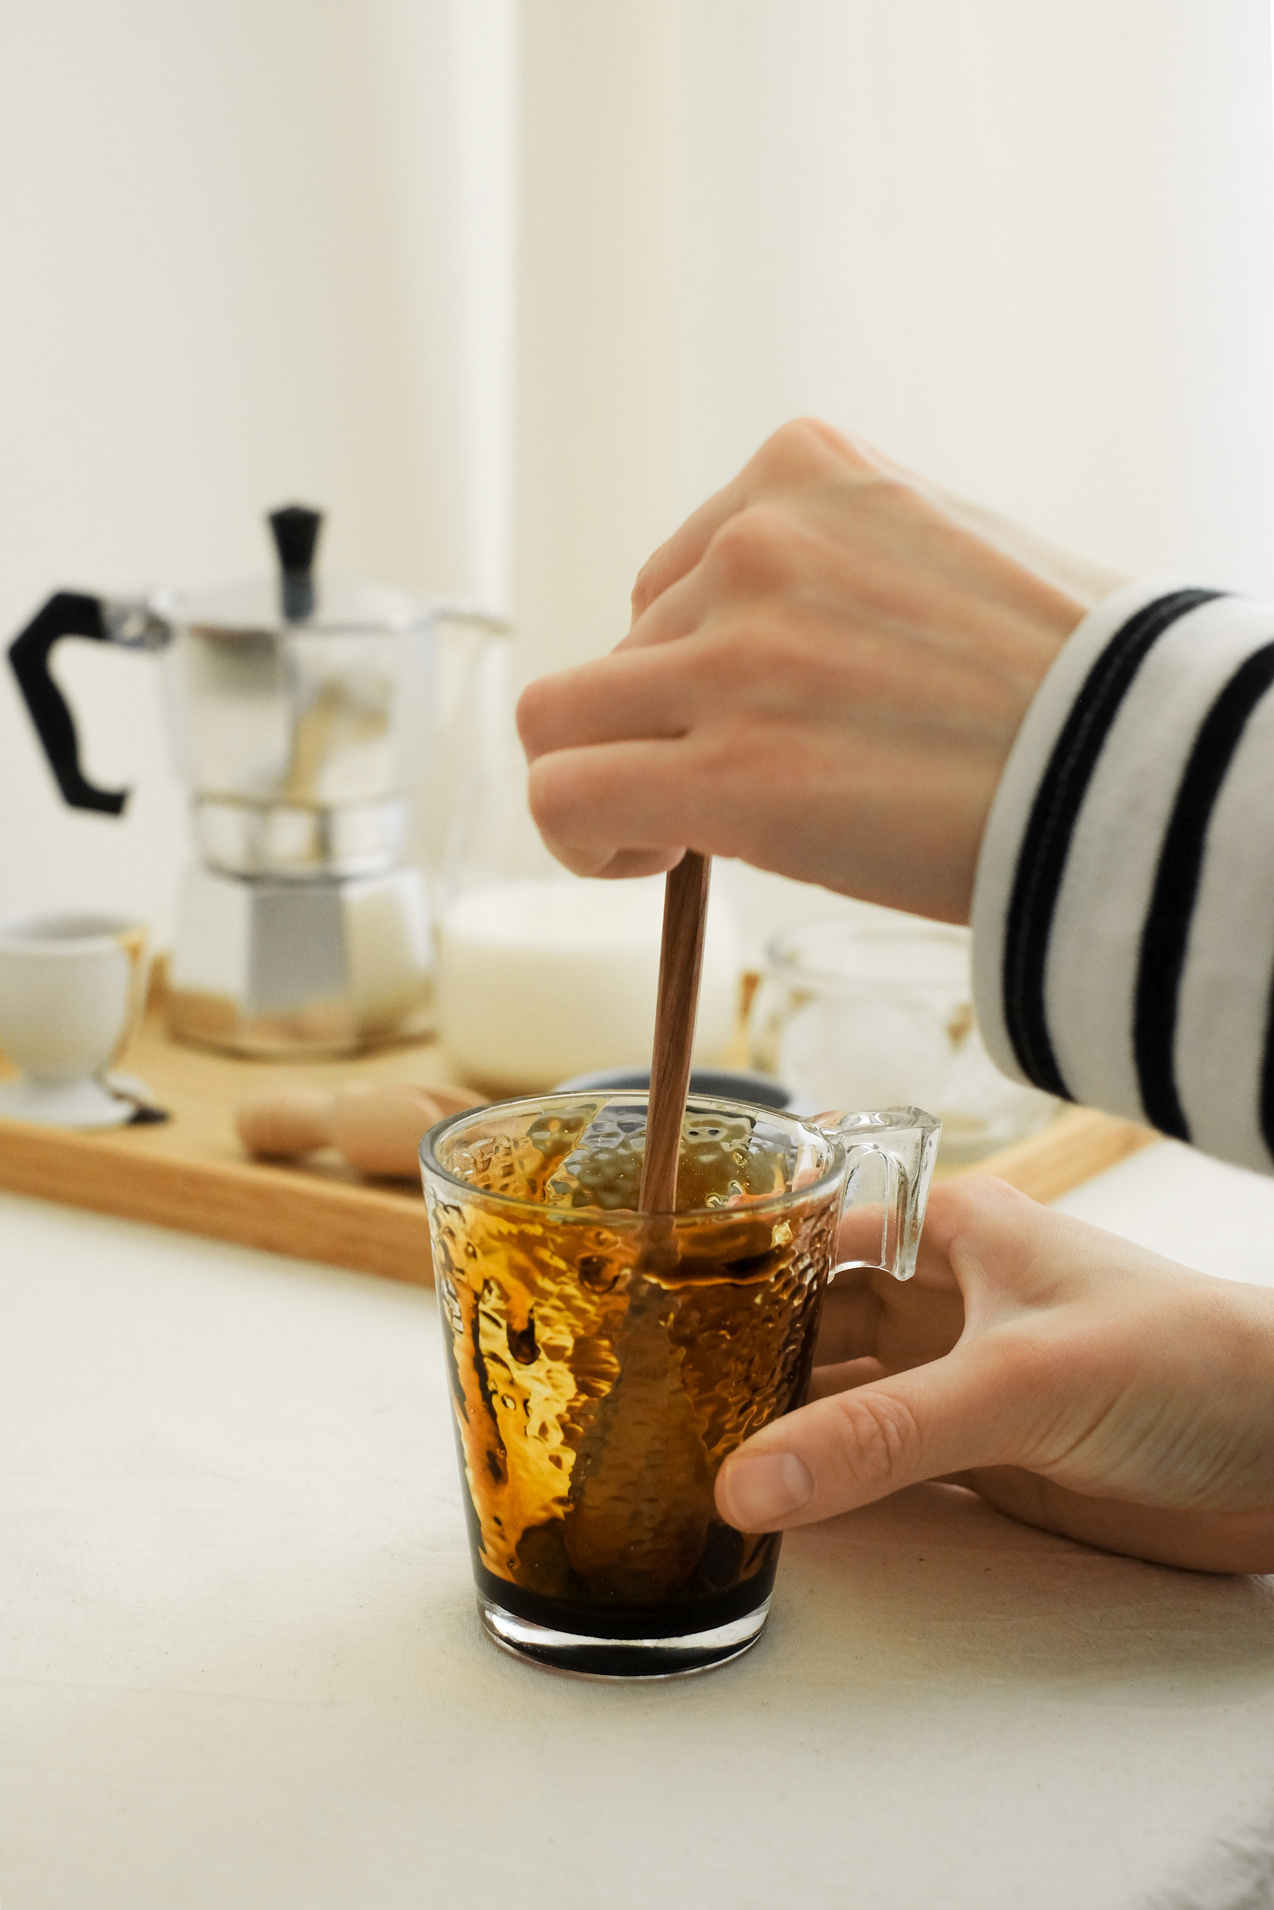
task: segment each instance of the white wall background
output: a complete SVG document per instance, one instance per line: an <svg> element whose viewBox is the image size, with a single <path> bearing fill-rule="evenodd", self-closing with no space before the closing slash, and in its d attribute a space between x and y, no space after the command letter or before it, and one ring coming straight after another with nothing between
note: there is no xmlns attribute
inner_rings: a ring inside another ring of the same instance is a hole
<svg viewBox="0 0 1274 1910"><path fill-rule="evenodd" d="M1268 0L693 0L597 7L591 0L530 0L523 10L517 597L527 673L599 651L627 628L626 589L647 552L783 418L809 411L870 436L897 457L1130 571L1170 571L1274 596L1274 180ZM780 922L828 912L828 897L731 871L753 945Z"/></svg>
<svg viewBox="0 0 1274 1910"><path fill-rule="evenodd" d="M323 555L331 570L480 595L507 592L514 81L511 7L497 0L48 0L0 10L0 632L14 631L52 588L211 583L271 567L261 511L295 496L330 510ZM185 803L168 764L153 669L145 659L69 642L58 651L96 781L136 787L124 822L63 809L5 668L0 673L0 909L80 901L123 904L166 922L186 839Z"/></svg>
<svg viewBox="0 0 1274 1910"><path fill-rule="evenodd" d="M1274 172L1267 0L524 0L183 0L52 0L0 14L0 630L14 628L53 585L215 580L262 564L258 511L294 493L328 504L333 568L512 599L521 627L521 675L599 651L624 631L631 575L652 546L784 416L810 410L869 434L896 455L1132 570L1170 570L1274 595ZM164 918L183 842L146 662L79 647L65 671L86 714L92 772L139 788L124 824L62 812L7 681L0 680L0 905L115 898Z"/></svg>

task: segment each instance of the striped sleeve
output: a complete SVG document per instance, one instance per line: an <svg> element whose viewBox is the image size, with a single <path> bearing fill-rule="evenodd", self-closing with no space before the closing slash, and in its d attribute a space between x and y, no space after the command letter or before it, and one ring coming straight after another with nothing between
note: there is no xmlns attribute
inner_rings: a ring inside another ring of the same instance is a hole
<svg viewBox="0 0 1274 1910"><path fill-rule="evenodd" d="M1028 711L996 794L980 856L973 912L975 981L979 1020L990 1051L1004 1072L1065 1097L1145 1122L1233 1162L1274 1173L1274 609L1214 591L1162 584L1125 588L1092 611L1064 646Z"/></svg>

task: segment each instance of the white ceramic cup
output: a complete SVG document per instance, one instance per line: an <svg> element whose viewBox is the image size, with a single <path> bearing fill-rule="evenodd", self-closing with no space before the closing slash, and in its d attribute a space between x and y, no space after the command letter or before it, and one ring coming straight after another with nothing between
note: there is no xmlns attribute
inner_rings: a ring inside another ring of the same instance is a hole
<svg viewBox="0 0 1274 1910"><path fill-rule="evenodd" d="M146 928L131 919L95 913L28 914L0 919L0 1046L20 1072L20 1079L0 1083L0 1116L66 1127L109 1127L124 1124L135 1112L134 1103L110 1091L100 1078L119 1056L131 1036L144 1004L148 967Z"/></svg>

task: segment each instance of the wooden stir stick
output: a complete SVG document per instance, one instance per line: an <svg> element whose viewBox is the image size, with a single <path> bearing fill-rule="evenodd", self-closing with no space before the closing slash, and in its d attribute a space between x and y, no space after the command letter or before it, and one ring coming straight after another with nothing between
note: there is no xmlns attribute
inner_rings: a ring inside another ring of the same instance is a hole
<svg viewBox="0 0 1274 1910"><path fill-rule="evenodd" d="M691 1067L691 1049L697 1009L711 863L710 859L688 850L681 861L667 876L645 1149L638 1207L644 1213L672 1213L675 1209L679 1149Z"/></svg>

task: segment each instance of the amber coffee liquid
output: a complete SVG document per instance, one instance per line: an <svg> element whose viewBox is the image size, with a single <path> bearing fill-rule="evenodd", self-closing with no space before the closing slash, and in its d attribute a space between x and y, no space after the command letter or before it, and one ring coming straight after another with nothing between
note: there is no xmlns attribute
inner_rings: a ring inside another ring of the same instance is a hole
<svg viewBox="0 0 1274 1910"><path fill-rule="evenodd" d="M433 1201L434 1250L478 1583L500 1606L551 1629L607 1637L668 1637L721 1625L755 1608L771 1589L779 1536L739 1534L716 1518L712 1489L721 1462L744 1438L804 1399L822 1293L830 1260L839 1200L824 1187L775 1209L769 1198L784 1191L786 1163L760 1145L745 1115L687 1116L678 1181L679 1210L671 1219L639 1220L635 1213L643 1137L638 1120L606 1109L593 1121L546 1116L520 1137L476 1144L454 1166L474 1191ZM514 1197L519 1204L484 1199L484 1192Z"/></svg>

